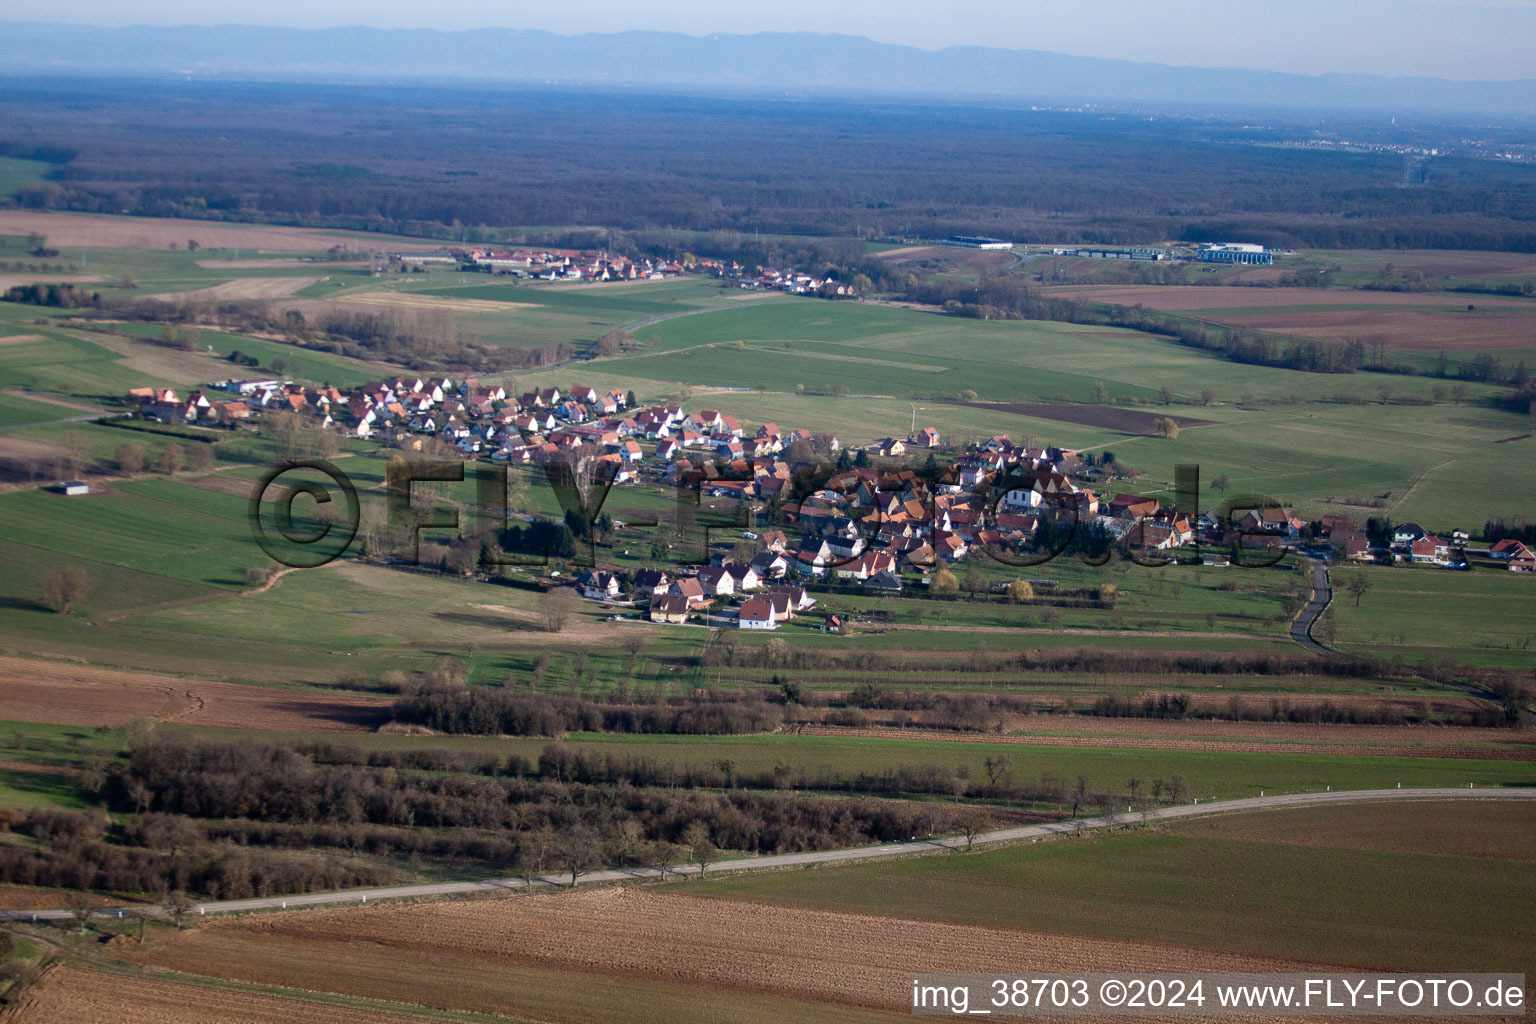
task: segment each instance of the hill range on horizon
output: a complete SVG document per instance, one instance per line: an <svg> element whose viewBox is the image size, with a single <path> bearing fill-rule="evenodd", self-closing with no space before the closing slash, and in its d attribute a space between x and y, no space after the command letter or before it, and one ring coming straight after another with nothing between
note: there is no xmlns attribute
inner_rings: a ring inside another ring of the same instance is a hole
<svg viewBox="0 0 1536 1024"><path fill-rule="evenodd" d="M637 31L567 36L537 30L483 29L452 31L362 28L300 29L232 25L116 28L15 21L0 23L0 64L7 76L42 75L476 85L484 87L545 86L580 89L648 89L769 98L897 97L963 103L1106 102L1151 106L1324 109L1391 114L1465 114L1522 119L1536 117L1536 79L1493 82L1345 74L1311 75L1232 68L1190 67L973 46L926 50L852 36L805 33L718 34L696 37L678 33Z"/></svg>

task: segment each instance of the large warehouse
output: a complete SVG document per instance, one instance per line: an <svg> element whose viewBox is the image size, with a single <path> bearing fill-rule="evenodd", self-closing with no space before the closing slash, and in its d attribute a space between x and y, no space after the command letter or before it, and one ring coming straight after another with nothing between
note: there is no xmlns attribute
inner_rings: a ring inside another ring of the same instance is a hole
<svg viewBox="0 0 1536 1024"><path fill-rule="evenodd" d="M1200 261L1211 263L1228 263L1266 265L1274 263L1274 256L1261 245L1245 243L1214 243L1201 246Z"/></svg>

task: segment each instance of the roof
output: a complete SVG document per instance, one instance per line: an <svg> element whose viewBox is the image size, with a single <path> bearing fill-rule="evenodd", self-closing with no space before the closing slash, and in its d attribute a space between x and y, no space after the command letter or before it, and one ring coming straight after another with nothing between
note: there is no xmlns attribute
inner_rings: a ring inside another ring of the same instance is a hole
<svg viewBox="0 0 1536 1024"><path fill-rule="evenodd" d="M741 606L740 619L756 621L773 621L773 609L771 603L765 598L754 598L747 601Z"/></svg>

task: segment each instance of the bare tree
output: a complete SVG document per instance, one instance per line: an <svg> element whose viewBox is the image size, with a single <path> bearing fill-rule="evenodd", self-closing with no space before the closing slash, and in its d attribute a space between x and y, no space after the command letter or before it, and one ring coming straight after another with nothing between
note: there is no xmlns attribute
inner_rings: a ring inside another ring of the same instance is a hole
<svg viewBox="0 0 1536 1024"><path fill-rule="evenodd" d="M556 834L547 824L537 829L523 834L520 839L519 850L520 860L524 871L525 891L532 892L535 877L544 873L547 862L555 847Z"/></svg>
<svg viewBox="0 0 1536 1024"><path fill-rule="evenodd" d="M73 431L65 436L65 443L68 474L71 478L79 478L91 464L92 446L90 436L82 431Z"/></svg>
<svg viewBox="0 0 1536 1024"><path fill-rule="evenodd" d="M93 915L95 911L94 901L88 893L80 892L69 892L65 898L66 908L71 918L76 924L81 935L86 934L88 921Z"/></svg>
<svg viewBox="0 0 1536 1024"><path fill-rule="evenodd" d="M165 445L160 454L160 463L162 471L169 476L174 476L183 467L185 451L179 443L172 442Z"/></svg>
<svg viewBox="0 0 1536 1024"><path fill-rule="evenodd" d="M695 822L687 827L682 836L683 844L689 848L690 857L699 867L699 877L704 877L708 864L714 861L718 853L718 849L710 837L707 827L700 823Z"/></svg>
<svg viewBox="0 0 1536 1024"><path fill-rule="evenodd" d="M1346 590L1355 600L1355 606L1359 606L1363 597L1373 587L1373 582L1363 573L1355 573L1344 586Z"/></svg>
<svg viewBox="0 0 1536 1024"><path fill-rule="evenodd" d="M559 839L558 852L562 865L570 873L572 889L576 887L579 876L602 865L602 845L597 834L587 826L578 826L567 830Z"/></svg>
<svg viewBox="0 0 1536 1024"><path fill-rule="evenodd" d="M59 569L47 569L39 576L39 587L43 603L52 607L60 614L69 614L73 605L83 599L89 591L92 579L84 566L72 565Z"/></svg>
<svg viewBox="0 0 1536 1024"><path fill-rule="evenodd" d="M166 912L172 919L178 930L182 929L185 918L195 909L194 903L184 891L176 890L166 895L164 905Z"/></svg>
<svg viewBox="0 0 1536 1024"><path fill-rule="evenodd" d="M994 756L990 756L985 759L984 764L991 785L998 786L1007 783L1011 784L1013 762L1008 754L1004 753Z"/></svg>
<svg viewBox="0 0 1536 1024"><path fill-rule="evenodd" d="M190 446L189 467L193 472L204 473L211 471L215 465L216 455L213 446L207 443L198 443Z"/></svg>
<svg viewBox="0 0 1536 1024"><path fill-rule="evenodd" d="M562 632L574 616L579 605L579 599L571 588L561 587L546 593L540 607L540 613L545 630L552 633Z"/></svg>
<svg viewBox="0 0 1536 1024"><path fill-rule="evenodd" d="M664 840L658 840L650 847L650 859L656 864L661 877L665 879L669 872L671 863L679 857L681 852L677 844Z"/></svg>
<svg viewBox="0 0 1536 1024"><path fill-rule="evenodd" d="M115 452L115 458L120 472L126 476L134 476L143 471L145 463L145 449L139 444L128 442L118 446Z"/></svg>

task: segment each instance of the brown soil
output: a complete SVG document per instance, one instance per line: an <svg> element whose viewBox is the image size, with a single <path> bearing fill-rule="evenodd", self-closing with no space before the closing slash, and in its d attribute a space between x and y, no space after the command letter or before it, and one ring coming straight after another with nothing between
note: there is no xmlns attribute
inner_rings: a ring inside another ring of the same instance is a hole
<svg viewBox="0 0 1536 1024"><path fill-rule="evenodd" d="M215 727L317 732L366 731L386 717L390 699L353 694L330 694L207 681L5 657L0 657L0 720L43 722L68 725L119 725L141 716L168 722Z"/></svg>
<svg viewBox="0 0 1536 1024"><path fill-rule="evenodd" d="M333 300L338 303L371 305L410 309L473 313L496 313L535 307L534 303L511 302L383 291L372 291L340 296Z"/></svg>
<svg viewBox="0 0 1536 1024"><path fill-rule="evenodd" d="M146 901L131 897L77 892L69 894L62 890L20 885L0 885L0 910L34 910L53 909L66 906L66 895L82 896L95 907L120 906L130 903L141 903Z"/></svg>
<svg viewBox="0 0 1536 1024"><path fill-rule="evenodd" d="M902 1012L908 1005L912 973L923 971L1099 971L1150 970L1255 971L1283 969L1278 961L1206 951L716 900L645 889L610 888L500 899L291 913L214 923L131 957L149 964L184 971L553 1021L711 1020L712 997L748 997L754 1006L786 999L823 1006L828 1012L857 1008ZM681 987L702 991L688 1012L667 1016L647 995ZM550 979L570 980L574 973L584 984L562 993Z"/></svg>
<svg viewBox="0 0 1536 1024"><path fill-rule="evenodd" d="M0 337L0 346L46 341L45 337L38 335L12 335L14 336Z"/></svg>
<svg viewBox="0 0 1536 1024"><path fill-rule="evenodd" d="M1058 403L996 403L956 402L951 404L986 410L1110 429L1133 434L1156 434L1155 420L1171 413L1134 411L1105 406ZM1207 426L1213 422L1175 414L1173 416L1181 428Z"/></svg>
<svg viewBox="0 0 1536 1024"><path fill-rule="evenodd" d="M384 248L394 251L441 249L440 243L396 241L343 232L168 218L150 218L85 215L19 210L0 211L0 234L24 235L35 230L45 235L51 248L110 247L164 249L173 244L184 246L189 239L195 239L206 248L239 248L252 251L281 252L320 252L338 244L355 245L364 252Z"/></svg>
<svg viewBox="0 0 1536 1024"><path fill-rule="evenodd" d="M159 978L133 977L59 965L53 967L23 994L19 1003L0 1012L0 1022L7 1024L43 1024L68 1021L72 1024L122 1024L125 1020L150 1024L291 1024L296 1021L320 1024L389 1024L419 1019L390 1013L338 1007L299 998L224 990Z"/></svg>
<svg viewBox="0 0 1536 1024"><path fill-rule="evenodd" d="M1469 313L1465 309L1441 311L1395 309L1313 312L1284 312L1220 317L1223 324L1316 339L1372 341L1377 338L1385 339L1388 348L1396 350L1445 350L1517 348L1529 347L1536 336L1536 305L1524 311L1487 310L1475 302L1479 309Z"/></svg>

